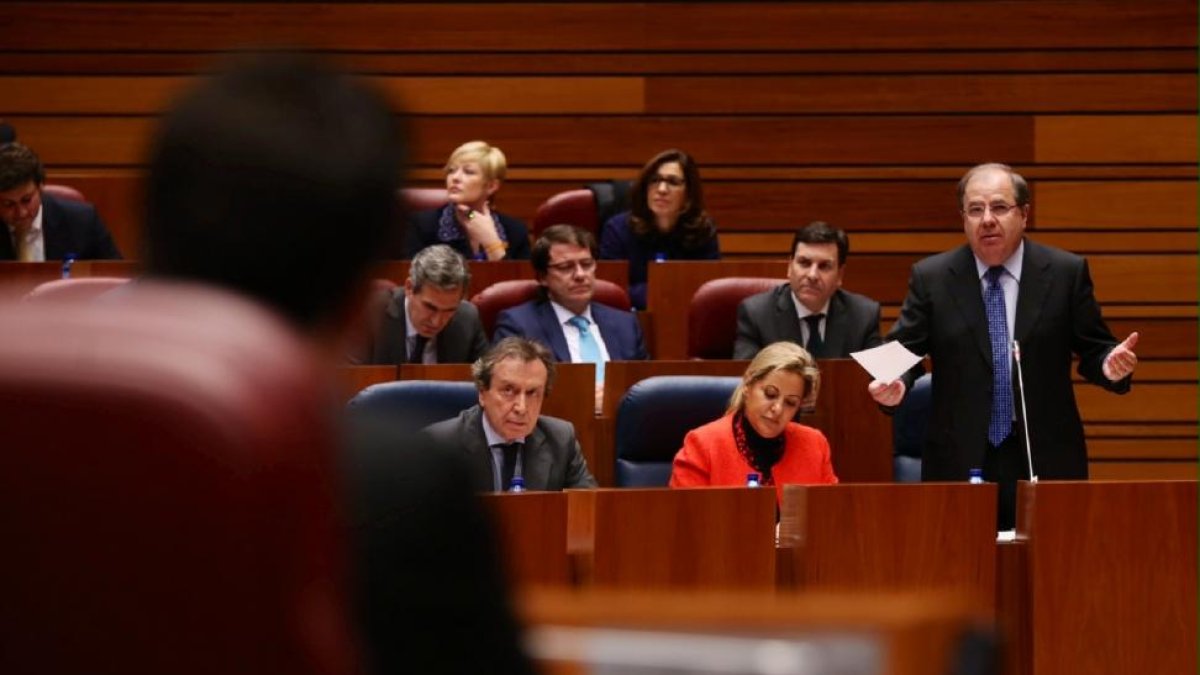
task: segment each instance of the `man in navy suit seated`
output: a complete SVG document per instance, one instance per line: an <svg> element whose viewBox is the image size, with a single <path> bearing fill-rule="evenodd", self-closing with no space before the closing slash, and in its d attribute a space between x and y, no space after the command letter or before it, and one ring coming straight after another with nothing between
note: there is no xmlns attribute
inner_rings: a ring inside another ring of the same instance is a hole
<svg viewBox="0 0 1200 675"><path fill-rule="evenodd" d="M550 349L557 362L596 363L596 398L598 407L603 389L604 363L613 360L645 360L649 358L640 326L635 315L594 301L598 245L591 232L569 225L556 225L547 228L533 246L531 260L540 287L539 298L501 312L498 317L494 337L495 343L509 336L521 336L540 342Z"/></svg>
<svg viewBox="0 0 1200 675"><path fill-rule="evenodd" d="M57 199L42 190L45 179L45 170L38 156L26 146L16 141L0 145L0 219L6 226L5 236L0 236L0 260L16 260L30 262L61 260L70 255L77 259L120 259L121 255L94 207L89 204Z"/></svg>

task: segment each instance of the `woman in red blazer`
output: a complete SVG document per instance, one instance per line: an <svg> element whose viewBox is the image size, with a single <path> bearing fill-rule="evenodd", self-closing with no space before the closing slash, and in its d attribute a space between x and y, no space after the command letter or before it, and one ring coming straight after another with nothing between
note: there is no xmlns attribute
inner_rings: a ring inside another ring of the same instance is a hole
<svg viewBox="0 0 1200 675"><path fill-rule="evenodd" d="M744 486L750 473L758 474L760 485L775 485L781 499L783 485L788 483L831 484L839 482L832 468L828 441L820 431L791 421L801 407L815 403L819 382L819 373L814 359L802 348L791 342L776 342L762 349L752 361L732 397L725 416L689 432L674 459L670 487L719 486Z"/></svg>

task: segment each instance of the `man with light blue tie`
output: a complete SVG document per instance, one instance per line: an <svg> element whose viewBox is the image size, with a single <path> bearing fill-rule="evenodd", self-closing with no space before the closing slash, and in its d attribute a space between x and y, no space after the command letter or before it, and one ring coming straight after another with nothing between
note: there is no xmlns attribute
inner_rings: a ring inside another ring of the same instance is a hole
<svg viewBox="0 0 1200 675"><path fill-rule="evenodd" d="M604 376L604 363L613 360L645 360L649 358L640 326L634 314L593 301L598 246L593 235L585 230L569 225L555 225L546 229L532 247L531 260L540 287L537 299L501 312L497 319L494 341L498 342L506 337L519 336L535 340L549 347L557 362L590 362L596 364L598 402Z"/></svg>
<svg viewBox="0 0 1200 675"><path fill-rule="evenodd" d="M1128 392L1136 363L1137 332L1118 343L1103 320L1085 258L1038 243L1024 236L1031 210L1029 186L1021 176L1004 164L981 164L969 170L958 184L958 200L967 244L914 264L899 318L886 339L899 341L916 354L929 356L934 363L932 403L922 462L923 481L966 481L970 469L981 468L985 480L999 483L998 529L1015 526L1015 482L1029 476L1026 441L1031 449L1033 473L1042 479L1076 480L1088 478L1088 455L1071 377L1073 356L1077 356L1080 377L1117 394ZM920 366L894 382L871 381L868 391L884 407L897 406L921 371ZM1021 367L1028 418L1022 421L1021 380L1016 369ZM1019 360L1014 357L1014 339L1020 344Z"/></svg>

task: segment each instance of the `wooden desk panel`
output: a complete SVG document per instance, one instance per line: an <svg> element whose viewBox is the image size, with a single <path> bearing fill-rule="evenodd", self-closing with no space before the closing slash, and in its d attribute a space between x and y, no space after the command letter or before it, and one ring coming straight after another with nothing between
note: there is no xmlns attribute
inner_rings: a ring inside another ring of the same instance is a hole
<svg viewBox="0 0 1200 675"><path fill-rule="evenodd" d="M946 483L811 486L785 486L780 528L780 547L791 550L792 587L810 590L881 590L956 589L972 595L984 606L991 607L996 599L995 550L996 486Z"/></svg>
<svg viewBox="0 0 1200 675"><path fill-rule="evenodd" d="M655 489L604 489L568 491L568 547L588 558L582 582L593 586L628 588L769 589L775 585L775 556L774 545L775 499L774 490L739 488Z"/></svg>
<svg viewBox="0 0 1200 675"><path fill-rule="evenodd" d="M674 645L654 641L658 634L668 634L672 638L693 638L700 647L712 646L711 640L730 638L751 642L738 644L736 648L767 648L774 654L783 644L812 650L802 672L877 672L851 667L847 670L823 660L822 641L841 638L864 639L866 648L879 650L878 671L894 675L919 675L953 672L964 634L987 630L992 622L962 595L945 593L826 593L782 594L771 592L654 591L570 590L542 588L518 595L516 608L529 629L531 654L548 673L565 675L601 671L604 664L628 666L629 644L635 639L653 641L657 658ZM669 659L682 672L701 672L708 663L701 662L689 669L685 664L698 657L681 644ZM730 651L721 650L721 658L729 658Z"/></svg>
<svg viewBox="0 0 1200 675"><path fill-rule="evenodd" d="M479 495L492 518L503 555L507 577L518 588L534 585L570 585L571 577L566 543L567 525L567 494L560 492L529 492L521 494L498 493Z"/></svg>
<svg viewBox="0 0 1200 675"><path fill-rule="evenodd" d="M1197 668L1197 482L1187 481L1019 483L1017 537L1026 542L1029 609L1028 631L1032 639L1030 669L1032 675L1134 673L1193 673Z"/></svg>

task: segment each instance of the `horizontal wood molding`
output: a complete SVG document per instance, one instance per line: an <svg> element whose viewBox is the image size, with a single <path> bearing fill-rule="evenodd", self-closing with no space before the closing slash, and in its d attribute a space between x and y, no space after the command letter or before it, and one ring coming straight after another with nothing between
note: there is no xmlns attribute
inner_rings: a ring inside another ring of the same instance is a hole
<svg viewBox="0 0 1200 675"><path fill-rule="evenodd" d="M1192 47L1195 43L1196 5L1190 2L1139 2L1126 0L1009 2L962 1L949 5L943 2L745 3L696 3L685 8L675 3L235 3L27 2L9 3L0 24L6 35L6 48L13 51L142 51L183 52L266 44L358 51L454 52L468 45L479 51L526 51L533 47L548 52L620 51L630 49L728 51L750 50L841 49L851 42L859 49L911 50L915 44L927 50L988 49ZM686 11L687 30L679 29Z"/></svg>

